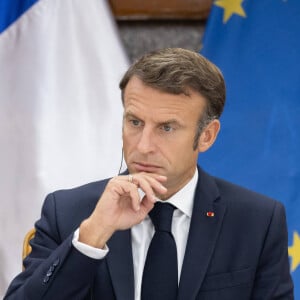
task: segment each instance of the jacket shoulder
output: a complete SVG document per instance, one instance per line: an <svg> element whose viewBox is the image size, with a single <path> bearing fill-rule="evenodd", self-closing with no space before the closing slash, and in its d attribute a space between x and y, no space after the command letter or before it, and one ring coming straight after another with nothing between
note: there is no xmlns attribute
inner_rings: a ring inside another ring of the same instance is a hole
<svg viewBox="0 0 300 300"><path fill-rule="evenodd" d="M216 184L219 190L221 202L226 203L227 209L227 216L231 221L236 220L238 224L247 224L251 227L255 228L263 228L267 229L272 220L283 224L286 222L285 209L282 203L265 195L261 194L238 185L219 178L214 178Z"/></svg>
<svg viewBox="0 0 300 300"><path fill-rule="evenodd" d="M93 182L84 185L69 189L58 190L48 194L43 204L41 221L47 219L51 221L51 223L56 224L57 229L60 233L62 240L78 227L82 221L88 217L93 211L106 186L109 179ZM35 225L39 226L40 222L39 220Z"/></svg>
<svg viewBox="0 0 300 300"><path fill-rule="evenodd" d="M68 189L63 189L55 191L51 193L52 195L60 204L64 204L68 205L71 204L67 202L69 202L73 203L73 204L78 201L80 202L85 200L87 201L90 199L99 198L106 186L109 179L106 179L102 180L88 183L80 186Z"/></svg>
<svg viewBox="0 0 300 300"><path fill-rule="evenodd" d="M254 206L258 205L259 207L263 206L264 207L273 207L275 204L282 205L280 202L268 196L246 188L236 184L217 177L213 177L222 197L226 199L227 202L231 203L231 202L235 203L239 202L243 205L250 204L248 205Z"/></svg>

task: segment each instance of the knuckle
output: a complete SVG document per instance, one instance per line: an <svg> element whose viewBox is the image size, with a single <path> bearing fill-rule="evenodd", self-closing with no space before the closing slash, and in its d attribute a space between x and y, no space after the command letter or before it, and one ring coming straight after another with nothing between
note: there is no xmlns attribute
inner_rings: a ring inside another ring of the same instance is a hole
<svg viewBox="0 0 300 300"><path fill-rule="evenodd" d="M108 185L112 183L116 182L117 178L116 177L112 177L108 182Z"/></svg>

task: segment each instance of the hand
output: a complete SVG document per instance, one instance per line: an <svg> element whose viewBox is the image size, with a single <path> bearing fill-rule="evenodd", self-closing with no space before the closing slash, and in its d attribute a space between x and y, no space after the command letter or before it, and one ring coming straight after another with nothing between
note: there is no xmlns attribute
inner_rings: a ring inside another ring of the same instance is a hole
<svg viewBox="0 0 300 300"><path fill-rule="evenodd" d="M131 175L118 176L111 179L108 183L93 212L90 217L81 223L80 230L79 241L97 248L103 248L107 241L116 230L125 230L141 222L146 217L148 213L153 207L156 200L155 194L164 195L168 190L161 184L168 179L164 176L144 172ZM137 188L141 188L145 194L141 201Z"/></svg>

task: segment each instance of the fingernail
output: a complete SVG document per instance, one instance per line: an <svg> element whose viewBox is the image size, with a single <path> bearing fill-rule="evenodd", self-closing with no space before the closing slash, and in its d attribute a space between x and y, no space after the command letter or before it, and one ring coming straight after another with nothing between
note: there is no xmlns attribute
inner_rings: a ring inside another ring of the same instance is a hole
<svg viewBox="0 0 300 300"><path fill-rule="evenodd" d="M162 185L161 185L160 184L161 189L166 190L168 189L164 186Z"/></svg>

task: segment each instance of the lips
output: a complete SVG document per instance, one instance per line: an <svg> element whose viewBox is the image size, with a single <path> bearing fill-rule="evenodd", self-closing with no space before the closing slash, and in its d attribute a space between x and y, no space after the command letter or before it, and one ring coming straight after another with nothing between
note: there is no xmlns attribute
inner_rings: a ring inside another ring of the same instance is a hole
<svg viewBox="0 0 300 300"><path fill-rule="evenodd" d="M151 164L140 162L133 162L133 165L137 172L149 172L153 173L157 172L160 168L159 166Z"/></svg>

